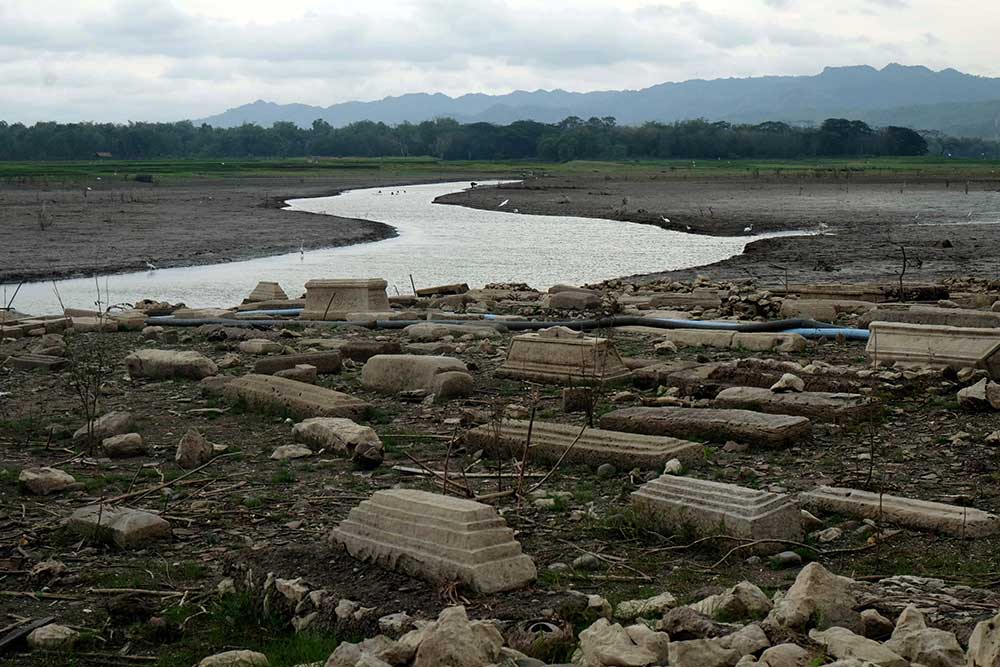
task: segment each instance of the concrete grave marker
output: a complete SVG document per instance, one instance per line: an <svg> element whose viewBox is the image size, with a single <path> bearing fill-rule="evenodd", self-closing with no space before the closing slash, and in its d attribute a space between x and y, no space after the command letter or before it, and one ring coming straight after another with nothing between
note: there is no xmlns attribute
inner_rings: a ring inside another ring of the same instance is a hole
<svg viewBox="0 0 1000 667"><path fill-rule="evenodd" d="M616 410L601 417L600 426L607 429L638 433L686 438L695 438L718 442L731 440L770 447L783 447L811 440L811 423L808 418L797 416L775 415L744 410L704 408L668 407L636 407Z"/></svg>
<svg viewBox="0 0 1000 667"><path fill-rule="evenodd" d="M372 313L383 312L388 314L391 310L386 293L387 281L380 279L321 279L306 282L306 300L304 309L300 317L304 320L347 320L350 313Z"/></svg>
<svg viewBox="0 0 1000 667"><path fill-rule="evenodd" d="M349 512L349 516L331 533L331 541L344 546L352 557L435 582L460 581L480 593L490 593L521 588L535 579L536 569L532 559L523 553L511 530L493 507L469 500L409 489L380 490Z"/></svg>
<svg viewBox="0 0 1000 667"><path fill-rule="evenodd" d="M630 377L630 372L608 339L591 337L564 327L553 327L539 332L513 337L504 365L495 373L499 377L521 379L550 384L581 385L611 384L623 381Z"/></svg>
<svg viewBox="0 0 1000 667"><path fill-rule="evenodd" d="M993 378L1000 378L1000 329L924 325L875 321L869 325L870 336L866 349L866 354L870 362L881 365L891 362L906 365L961 368L972 367L986 369Z"/></svg>
<svg viewBox="0 0 1000 667"><path fill-rule="evenodd" d="M769 539L798 541L802 539L800 512L793 500L787 496L723 483L668 475L664 475L648 483L632 494L632 504L652 521L671 531L689 528L704 536L721 534L753 540ZM775 543L761 546L757 553L777 552L786 549L784 545Z"/></svg>
<svg viewBox="0 0 1000 667"><path fill-rule="evenodd" d="M318 386L289 379L272 376L251 374L234 379L226 383L222 391L224 396L232 401L241 400L253 409L281 413L287 412L299 418L322 417L343 417L355 419L360 418L369 407L368 403L344 393Z"/></svg>
<svg viewBox="0 0 1000 667"><path fill-rule="evenodd" d="M633 434L588 428L580 435L580 426L535 421L531 426L531 441L528 453L529 460L558 461L565 455L564 462L571 464L576 463L594 466L610 463L623 470L637 467L662 471L664 465L675 457L690 466L702 458L703 446L698 443L667 437ZM507 419L500 425L498 442L493 425L487 424L471 430L466 436L468 444L503 457L521 457L528 433L529 421Z"/></svg>

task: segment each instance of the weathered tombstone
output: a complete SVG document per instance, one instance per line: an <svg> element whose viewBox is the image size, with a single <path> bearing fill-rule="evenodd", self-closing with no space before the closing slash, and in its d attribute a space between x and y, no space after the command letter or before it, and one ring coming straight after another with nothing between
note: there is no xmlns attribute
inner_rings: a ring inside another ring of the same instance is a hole
<svg viewBox="0 0 1000 667"><path fill-rule="evenodd" d="M744 410L676 407L634 407L614 411L601 417L600 426L607 429L654 435L702 439L714 442L724 442L730 440L769 447L785 447L811 440L812 434L810 419L804 417L784 415L775 415Z"/></svg>
<svg viewBox="0 0 1000 667"><path fill-rule="evenodd" d="M244 302L245 303L256 303L274 300L287 300L287 295L277 282L260 281Z"/></svg>
<svg viewBox="0 0 1000 667"><path fill-rule="evenodd" d="M233 401L243 401L249 408L276 413L288 413L299 418L322 417L342 417L359 419L369 407L368 403L344 393L318 386L280 377L252 374L233 379L226 383L222 391L224 396Z"/></svg>
<svg viewBox="0 0 1000 667"><path fill-rule="evenodd" d="M61 369L66 366L67 361L64 357L40 354L33 354L28 353L10 357L6 362L10 367L15 369L26 370L40 369L46 371L56 371Z"/></svg>
<svg viewBox="0 0 1000 667"><path fill-rule="evenodd" d="M858 326L867 327L873 322L892 322L936 326L948 326L968 328L1000 328L1000 313L979 310L915 305L887 304L869 311L859 318Z"/></svg>
<svg viewBox="0 0 1000 667"><path fill-rule="evenodd" d="M335 374L340 372L342 368L342 357L340 351L334 351L303 353L274 356L261 359L254 364L254 372L258 374L272 375L280 371L292 369L299 365L305 364L315 366L317 374Z"/></svg>
<svg viewBox="0 0 1000 667"><path fill-rule="evenodd" d="M827 422L842 423L862 420L875 416L880 408L878 403L859 394L823 392L777 393L765 388L751 387L732 387L722 390L712 404L718 407L748 410L773 414L794 415Z"/></svg>
<svg viewBox="0 0 1000 667"><path fill-rule="evenodd" d="M418 289L416 291L416 295L420 297L429 297L441 295L460 295L468 292L470 287L465 283L458 283L454 284L450 284Z"/></svg>
<svg viewBox="0 0 1000 667"><path fill-rule="evenodd" d="M799 495L800 504L811 509L832 512L837 514L878 520L882 519L895 524L962 537L978 537L996 534L1000 529L1000 517L978 509L864 491L855 489L823 486Z"/></svg>
<svg viewBox="0 0 1000 667"><path fill-rule="evenodd" d="M497 430L491 423L468 431L466 438L468 444L504 458L521 458L530 428L530 446L527 453L529 459L551 462L562 460L569 464L584 464L596 467L607 462L625 470L635 467L646 469L662 470L667 462L675 458L688 465L695 463L703 457L703 444L668 437L633 434L589 428L581 431L581 427L573 425L508 419L503 421Z"/></svg>
<svg viewBox="0 0 1000 667"><path fill-rule="evenodd" d="M988 328L971 328L894 323L875 321L869 325L870 335L865 354L871 362L877 365L893 362L897 364L957 368L973 367L987 370L993 379L1000 378L1000 329Z"/></svg>
<svg viewBox="0 0 1000 667"><path fill-rule="evenodd" d="M700 536L726 535L751 540L775 540L800 541L802 537L800 512L793 500L787 496L730 484L670 475L664 475L639 487L631 496L633 506L656 525L672 532L690 529ZM785 549L786 545L776 542L759 545L752 550L758 553L771 553Z"/></svg>
<svg viewBox="0 0 1000 667"><path fill-rule="evenodd" d="M536 569L532 559L523 553L512 532L493 507L474 501L409 489L380 490L351 511L348 516L331 534L331 541L343 546L352 557L435 582L460 581L480 593L490 593L521 588L535 579Z"/></svg>
<svg viewBox="0 0 1000 667"><path fill-rule="evenodd" d="M504 363L495 373L499 377L522 379L551 384L580 385L594 385L611 384L627 380L631 374L608 339L591 337L564 327L553 327L539 332L521 335L513 338Z"/></svg>
<svg viewBox="0 0 1000 667"><path fill-rule="evenodd" d="M380 279L322 279L307 281L306 286L306 300L304 309L300 317L304 320L347 320L350 313L371 313L392 311L386 293L387 281Z"/></svg>

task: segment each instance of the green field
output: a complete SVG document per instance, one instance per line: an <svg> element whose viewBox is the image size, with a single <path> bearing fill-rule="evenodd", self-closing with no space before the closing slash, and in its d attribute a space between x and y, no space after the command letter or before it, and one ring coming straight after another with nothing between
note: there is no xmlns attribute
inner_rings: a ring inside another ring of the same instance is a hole
<svg viewBox="0 0 1000 667"><path fill-rule="evenodd" d="M1000 177L1000 160L951 159L939 157L877 158L778 160L665 160L577 161L558 163L527 161L446 161L433 158L381 158L204 159L150 160L146 161L104 160L54 162L0 162L0 180L10 182L41 179L52 180L81 180L93 178L130 179L138 175L148 175L156 179L272 177L278 176L313 177L346 172L370 172L415 177L462 173L522 176L526 173L562 175L593 173L613 174L660 173L694 177L727 176L784 176L847 177L853 174L881 177L912 178L992 179Z"/></svg>

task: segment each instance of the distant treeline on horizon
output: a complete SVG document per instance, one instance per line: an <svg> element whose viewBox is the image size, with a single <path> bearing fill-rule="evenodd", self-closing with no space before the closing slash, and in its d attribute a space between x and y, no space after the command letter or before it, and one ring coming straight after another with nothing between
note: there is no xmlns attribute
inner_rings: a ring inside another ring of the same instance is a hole
<svg viewBox="0 0 1000 667"><path fill-rule="evenodd" d="M30 126L0 122L0 160L79 160L100 157L131 159L215 157L387 157L432 156L446 160L547 160L659 158L787 159L817 157L917 156L929 153L957 157L995 157L1000 149L997 143L979 139L956 139L900 127L873 128L861 121L829 118L818 127L795 127L784 123L736 124L698 120L619 127L612 117L583 119L571 117L553 124L522 120L505 126L486 123L461 124L449 118L391 126L380 122L360 121L337 129L318 119L307 130L289 122L275 122L270 129L251 124L230 128L195 126L192 122L111 124L43 122Z"/></svg>

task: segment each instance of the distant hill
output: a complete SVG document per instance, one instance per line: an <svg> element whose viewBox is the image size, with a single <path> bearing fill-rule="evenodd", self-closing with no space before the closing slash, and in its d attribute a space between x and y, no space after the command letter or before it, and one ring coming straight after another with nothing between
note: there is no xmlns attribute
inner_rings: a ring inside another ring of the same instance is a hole
<svg viewBox="0 0 1000 667"><path fill-rule="evenodd" d="M847 117L878 125L902 125L924 130L937 130L953 136L996 137L1000 132L1000 78L979 77L950 69L935 72L925 67L891 64L880 70L869 66L829 67L815 76L772 76L736 79L693 80L677 83L665 83L639 90L576 93L559 90L517 91L504 95L468 94L454 98L441 94L415 93L368 102L348 102L325 107L257 101L195 122L230 128L247 122L269 127L274 121L289 121L305 127L320 118L337 127L361 120L381 121L391 124L420 121L446 116L462 122L487 122L505 124L521 119L553 123L571 115L583 118L614 116L620 124L634 125L649 121L669 122L697 118L741 122L782 121L807 125L831 117Z"/></svg>

